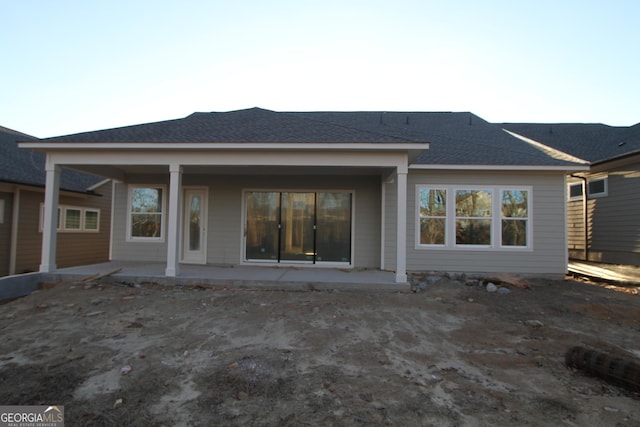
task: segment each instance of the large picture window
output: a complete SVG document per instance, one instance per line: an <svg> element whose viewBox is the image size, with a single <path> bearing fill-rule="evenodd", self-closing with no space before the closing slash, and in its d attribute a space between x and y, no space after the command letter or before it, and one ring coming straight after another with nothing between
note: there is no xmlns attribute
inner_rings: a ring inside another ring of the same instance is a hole
<svg viewBox="0 0 640 427"><path fill-rule="evenodd" d="M531 188L499 187L494 186L476 187L472 186L420 185L417 189L417 215L416 246L426 248L491 249L528 249L532 248L530 215L531 209Z"/></svg>
<svg viewBox="0 0 640 427"><path fill-rule="evenodd" d="M163 228L164 222L165 202L164 197L165 190L163 186L129 186L129 201L128 236L129 240L154 241L162 241L164 238Z"/></svg>

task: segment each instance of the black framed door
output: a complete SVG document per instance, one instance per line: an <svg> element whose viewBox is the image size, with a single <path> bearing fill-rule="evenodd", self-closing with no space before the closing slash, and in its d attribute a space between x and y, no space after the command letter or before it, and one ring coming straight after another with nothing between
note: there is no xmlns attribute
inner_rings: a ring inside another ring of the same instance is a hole
<svg viewBox="0 0 640 427"><path fill-rule="evenodd" d="M253 191L246 193L246 211L245 256L246 260L301 263L315 263L322 262L351 263L352 205L352 194L348 192L275 192Z"/></svg>

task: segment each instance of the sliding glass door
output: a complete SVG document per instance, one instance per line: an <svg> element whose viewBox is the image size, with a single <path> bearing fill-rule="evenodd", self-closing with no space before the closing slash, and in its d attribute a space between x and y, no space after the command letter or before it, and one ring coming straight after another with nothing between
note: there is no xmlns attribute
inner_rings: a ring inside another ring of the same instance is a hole
<svg viewBox="0 0 640 427"><path fill-rule="evenodd" d="M245 254L246 260L281 262L315 263L322 262L351 263L351 226L352 194L347 192L246 192L246 225Z"/></svg>

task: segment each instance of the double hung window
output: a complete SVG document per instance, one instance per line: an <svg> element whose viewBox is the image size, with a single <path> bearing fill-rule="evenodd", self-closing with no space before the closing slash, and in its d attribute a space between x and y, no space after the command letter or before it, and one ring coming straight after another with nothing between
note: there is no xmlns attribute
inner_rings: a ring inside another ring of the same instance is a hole
<svg viewBox="0 0 640 427"><path fill-rule="evenodd" d="M528 249L532 247L530 214L531 210L531 188L523 188L487 186L486 187L464 186L422 185L417 187L417 216L418 220L416 238L418 248L510 249Z"/></svg>
<svg viewBox="0 0 640 427"><path fill-rule="evenodd" d="M163 229L164 225L165 199L165 190L164 186L140 186L134 185L129 187L128 214L128 232L127 236L129 241L163 241L164 237Z"/></svg>

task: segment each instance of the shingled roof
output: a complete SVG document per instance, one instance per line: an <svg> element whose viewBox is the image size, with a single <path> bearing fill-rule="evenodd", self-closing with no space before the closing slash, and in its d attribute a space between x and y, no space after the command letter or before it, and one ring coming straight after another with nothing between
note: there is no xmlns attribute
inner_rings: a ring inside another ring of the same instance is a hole
<svg viewBox="0 0 640 427"><path fill-rule="evenodd" d="M574 162L554 157L536 147L504 131L500 125L490 123L469 112L280 112L256 108L227 112L194 113L184 118L43 139L41 142L70 143L157 143L369 143L430 143L430 149L424 152L413 164L422 165L446 165L569 166L576 166Z"/></svg>
<svg viewBox="0 0 640 427"><path fill-rule="evenodd" d="M574 165L574 163L549 156L534 146L510 135L497 125L490 123L470 112L380 112L318 112L292 113L305 117L393 136L430 142L430 149L421 156L413 164L430 165L496 165L553 166Z"/></svg>
<svg viewBox="0 0 640 427"><path fill-rule="evenodd" d="M97 131L44 139L41 141L90 143L94 142L133 143L284 143L405 143L415 141L394 136L370 132L355 128L351 128L335 124L309 120L299 116L257 108L227 112L193 113L185 118Z"/></svg>
<svg viewBox="0 0 640 427"><path fill-rule="evenodd" d="M0 182L3 182L41 187L45 187L45 158L43 154L19 148L15 142L20 141L37 141L37 138L17 131L0 126ZM63 169L61 175L61 189L76 192L86 192L94 185L104 180L104 178L71 170Z"/></svg>
<svg viewBox="0 0 640 427"><path fill-rule="evenodd" d="M593 164L604 162L632 154L640 153L640 123L630 127L615 127L602 124L558 123L503 123L504 128L553 148L585 160Z"/></svg>

